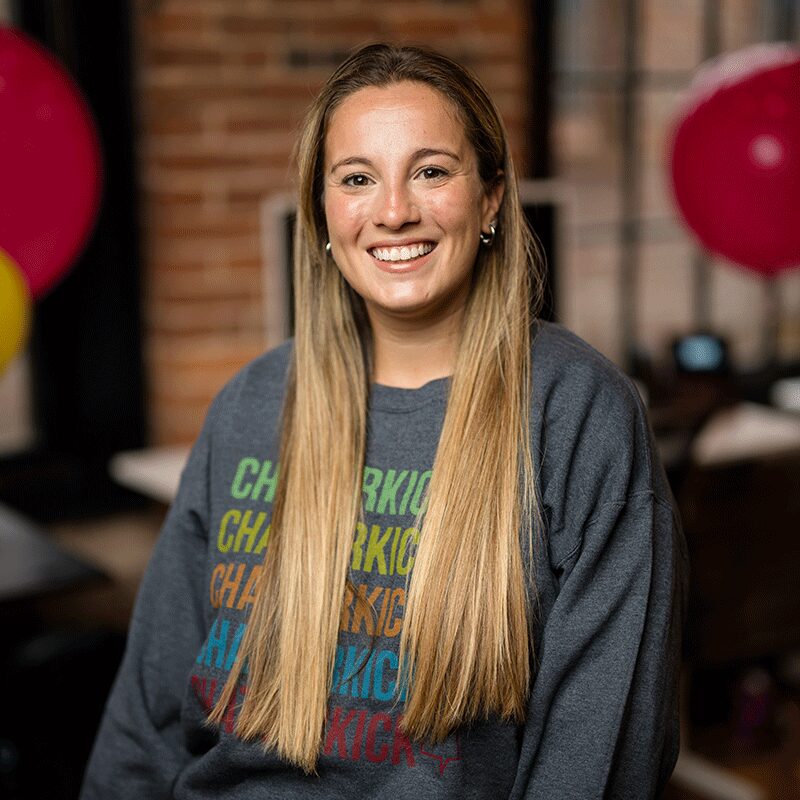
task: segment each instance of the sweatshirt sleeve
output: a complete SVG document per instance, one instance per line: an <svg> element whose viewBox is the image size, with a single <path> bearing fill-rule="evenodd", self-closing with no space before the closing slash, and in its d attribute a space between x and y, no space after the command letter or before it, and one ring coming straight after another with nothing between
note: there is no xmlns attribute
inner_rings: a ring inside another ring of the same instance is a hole
<svg viewBox="0 0 800 800"><path fill-rule="evenodd" d="M189 757L181 736L181 705L192 663L205 635L202 589L208 526L208 476L210 453L211 413L183 471L178 494L168 514L138 592L123 660L110 694L84 778L80 800L135 799L159 800L171 796L171 785Z"/></svg>
<svg viewBox="0 0 800 800"><path fill-rule="evenodd" d="M680 524L671 504L650 491L639 491L620 501L601 504L583 527L580 545L555 565L560 590L543 630L537 657L538 667L529 705L528 720L521 745L521 763L527 767L518 774L517 796L548 799L593 798L643 800L659 797L677 758L679 743L677 697L687 570L685 545Z"/></svg>

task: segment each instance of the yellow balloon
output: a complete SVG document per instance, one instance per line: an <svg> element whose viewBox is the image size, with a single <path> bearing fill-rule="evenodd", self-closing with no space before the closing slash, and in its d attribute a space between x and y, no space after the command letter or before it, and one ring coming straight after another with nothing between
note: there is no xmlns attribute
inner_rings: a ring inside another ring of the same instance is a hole
<svg viewBox="0 0 800 800"><path fill-rule="evenodd" d="M31 300L28 288L19 268L7 253L0 249L0 374L5 368L24 348L28 336L31 314Z"/></svg>

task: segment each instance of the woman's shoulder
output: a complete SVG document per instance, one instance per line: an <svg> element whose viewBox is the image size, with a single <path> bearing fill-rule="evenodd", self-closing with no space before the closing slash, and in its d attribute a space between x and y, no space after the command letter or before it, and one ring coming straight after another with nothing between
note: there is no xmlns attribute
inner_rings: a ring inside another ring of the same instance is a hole
<svg viewBox="0 0 800 800"><path fill-rule="evenodd" d="M256 414L261 418L277 415L280 411L286 386L294 339L288 339L279 345L263 353L240 368L222 387L212 402L208 417L213 420Z"/></svg>
<svg viewBox="0 0 800 800"><path fill-rule="evenodd" d="M622 435L637 425L643 433L646 426L646 410L638 389L633 381L622 369L580 337L560 324L548 322L537 322L532 339L532 400L534 412L542 415L548 424L557 425L563 429L570 426L583 429L592 420L602 423L602 430L611 437L615 430Z"/></svg>
<svg viewBox="0 0 800 800"><path fill-rule="evenodd" d="M562 506L555 515L574 513L578 506L587 517L601 504L622 501L633 494L652 493L663 498L669 497L644 404L635 384L619 367L578 336L559 324L538 322L534 337L532 354L533 388L532 414L545 494L551 503Z"/></svg>
<svg viewBox="0 0 800 800"><path fill-rule="evenodd" d="M636 410L641 410L642 403L636 386L620 367L579 336L559 323L537 320L532 333L532 359L535 391L537 384L543 392L560 392L572 396L576 393L580 396L588 395L597 400L597 390L603 390L611 398Z"/></svg>

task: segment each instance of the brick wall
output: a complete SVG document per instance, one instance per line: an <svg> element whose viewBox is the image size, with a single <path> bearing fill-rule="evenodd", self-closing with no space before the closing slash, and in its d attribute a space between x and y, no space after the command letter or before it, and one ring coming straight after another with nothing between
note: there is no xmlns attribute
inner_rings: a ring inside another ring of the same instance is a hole
<svg viewBox="0 0 800 800"><path fill-rule="evenodd" d="M508 126L516 158L523 166L522 129L525 110L524 25L526 4L519 0L401 0L385 4L361 0L139 0L134 4L139 114L139 160L143 199L145 348L153 444L190 441L197 433L210 399L231 374L274 342L264 308L259 206L265 197L292 189L291 149L305 109L324 79L347 52L362 43L378 40L429 44L475 69L497 102Z"/></svg>

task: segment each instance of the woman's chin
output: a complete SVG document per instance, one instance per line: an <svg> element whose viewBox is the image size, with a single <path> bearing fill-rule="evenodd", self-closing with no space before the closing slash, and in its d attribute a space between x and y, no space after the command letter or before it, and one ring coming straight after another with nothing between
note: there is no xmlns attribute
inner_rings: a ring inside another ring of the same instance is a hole
<svg viewBox="0 0 800 800"><path fill-rule="evenodd" d="M417 295L405 295L398 297L365 300L367 311L371 319L395 320L409 322L413 321L432 325L462 311L464 307L464 302L459 302L454 294L444 298L438 296L432 297L426 293Z"/></svg>

